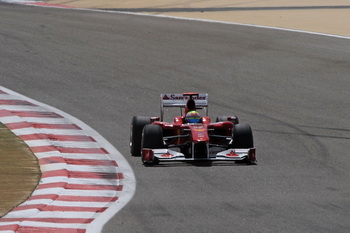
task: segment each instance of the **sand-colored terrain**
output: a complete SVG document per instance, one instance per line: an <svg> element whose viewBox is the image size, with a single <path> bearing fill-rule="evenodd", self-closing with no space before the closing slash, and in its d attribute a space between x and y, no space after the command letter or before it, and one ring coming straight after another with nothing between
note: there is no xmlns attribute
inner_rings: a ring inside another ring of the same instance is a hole
<svg viewBox="0 0 350 233"><path fill-rule="evenodd" d="M276 27L300 30L345 36L350 36L350 2L347 0L297 0L293 1L287 0L262 0L258 1L250 0L188 0L91 0L48 0L48 3L72 6L81 8L112 9L127 11L140 12L148 14L162 15L213 20Z"/></svg>
<svg viewBox="0 0 350 233"><path fill-rule="evenodd" d="M2 216L18 205L26 200L32 193L35 188L38 184L41 174L37 159L26 144L19 138L10 131L7 127L0 123L0 216Z"/></svg>

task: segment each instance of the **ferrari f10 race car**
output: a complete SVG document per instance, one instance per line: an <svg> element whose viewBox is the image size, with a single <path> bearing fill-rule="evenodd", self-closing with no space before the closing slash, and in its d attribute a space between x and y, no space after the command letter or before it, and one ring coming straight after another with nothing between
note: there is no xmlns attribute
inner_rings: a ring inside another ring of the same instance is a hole
<svg viewBox="0 0 350 233"><path fill-rule="evenodd" d="M174 92L160 95L161 105L161 117L155 117L134 116L131 123L130 146L132 156L141 156L144 165L155 165L160 162L167 161L232 161L248 163L256 163L256 150L253 143L253 136L251 128L249 124L240 124L237 116L218 116L213 123L208 115L208 94L192 93L175 94ZM181 115L175 117L172 123L163 122L165 108L173 108L175 107L180 108ZM198 114L197 109L205 113L202 117Z"/></svg>

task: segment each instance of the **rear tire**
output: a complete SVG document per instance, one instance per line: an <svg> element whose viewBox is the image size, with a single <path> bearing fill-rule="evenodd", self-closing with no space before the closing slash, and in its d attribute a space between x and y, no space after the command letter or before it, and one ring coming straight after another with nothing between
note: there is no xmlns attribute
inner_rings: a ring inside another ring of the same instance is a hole
<svg viewBox="0 0 350 233"><path fill-rule="evenodd" d="M228 121L228 116L217 116L216 121L217 122L222 122L227 121L231 122L236 125L236 124L240 124L239 123L238 117L233 118L235 119L229 120Z"/></svg>
<svg viewBox="0 0 350 233"><path fill-rule="evenodd" d="M130 136L130 151L132 156L137 156L137 157L141 156L141 149L142 133L144 126L150 124L150 119L149 117L139 116L134 116L132 119L131 125Z"/></svg>
<svg viewBox="0 0 350 233"><path fill-rule="evenodd" d="M250 125L248 124L238 124L234 126L233 133L233 148L254 148L253 137L252 131Z"/></svg>

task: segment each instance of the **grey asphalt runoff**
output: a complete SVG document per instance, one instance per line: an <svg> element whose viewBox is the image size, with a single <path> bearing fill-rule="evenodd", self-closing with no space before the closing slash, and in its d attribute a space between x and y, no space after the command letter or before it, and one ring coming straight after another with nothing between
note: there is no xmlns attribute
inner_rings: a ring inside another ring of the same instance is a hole
<svg viewBox="0 0 350 233"><path fill-rule="evenodd" d="M0 82L3 86L60 109L78 118L95 129L109 141L127 158L135 173L137 181L136 194L129 204L110 220L104 228L103 233L122 232L342 232L350 232L350 162L349 149L350 135L349 106L350 40L268 29L141 16L31 7L5 4L0 4ZM243 122L252 125L259 164L249 166L232 163L195 164L181 163L168 163L155 167L144 167L139 158L131 157L129 151L129 129L132 115L159 116L159 94L163 92L185 92L189 91L209 93L210 117L235 114Z"/></svg>

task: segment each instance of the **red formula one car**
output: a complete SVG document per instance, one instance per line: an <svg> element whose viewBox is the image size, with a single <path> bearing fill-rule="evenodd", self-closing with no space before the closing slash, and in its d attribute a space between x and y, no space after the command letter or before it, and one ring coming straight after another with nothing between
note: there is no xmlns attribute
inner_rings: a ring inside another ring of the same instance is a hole
<svg viewBox="0 0 350 233"><path fill-rule="evenodd" d="M191 93L175 94L167 93L169 94L161 94L161 117L152 117L134 116L131 125L130 147L132 156L141 156L142 162L146 165L154 165L164 161L195 161L199 160L218 161L239 161L249 163L256 163L256 151L254 147L252 131L250 125L246 124L239 124L237 116L220 116L216 118L216 122L211 122L208 112L208 94ZM163 122L165 108L172 108L175 107L180 108L181 115L175 117L173 122L169 123ZM204 115L200 116L197 111L203 111Z"/></svg>

